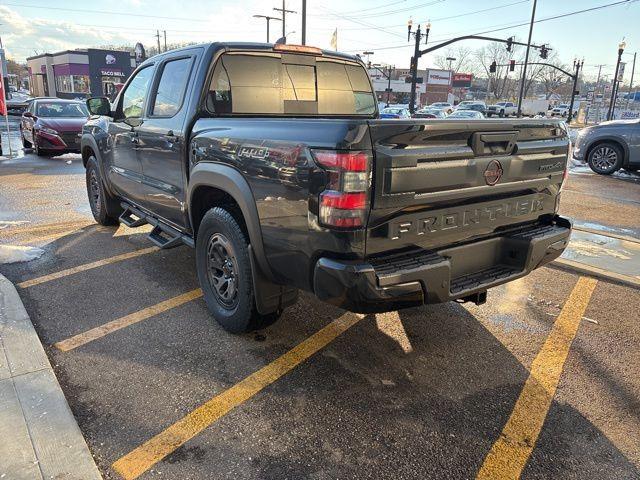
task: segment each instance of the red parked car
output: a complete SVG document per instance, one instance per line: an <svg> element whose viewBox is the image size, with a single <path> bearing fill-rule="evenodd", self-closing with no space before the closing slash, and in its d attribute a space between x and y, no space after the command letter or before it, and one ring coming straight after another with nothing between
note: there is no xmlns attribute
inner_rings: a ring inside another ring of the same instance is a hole
<svg viewBox="0 0 640 480"><path fill-rule="evenodd" d="M80 133L89 116L88 110L83 102L53 98L41 98L32 100L22 116L20 126L22 142L25 148L32 148L37 155L51 155L69 152L80 152Z"/></svg>

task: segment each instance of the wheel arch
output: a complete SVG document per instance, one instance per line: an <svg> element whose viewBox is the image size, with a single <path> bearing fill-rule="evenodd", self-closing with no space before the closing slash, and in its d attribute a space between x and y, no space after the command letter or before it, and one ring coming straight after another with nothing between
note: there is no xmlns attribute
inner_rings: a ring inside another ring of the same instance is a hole
<svg viewBox="0 0 640 480"><path fill-rule="evenodd" d="M197 237L198 228L205 213L213 206L226 206L231 208L231 212L247 235L256 259L265 275L272 281L274 277L266 258L260 222L257 208L253 194L247 181L239 171L230 166L211 162L200 162L191 170L187 194L190 221L194 239Z"/></svg>
<svg viewBox="0 0 640 480"><path fill-rule="evenodd" d="M608 136L595 139L590 143L586 150L585 157L585 161L588 161L590 155L594 148L604 143L612 143L620 147L623 153L623 158L622 167L628 166L629 160L629 152L627 143L623 139L613 136Z"/></svg>

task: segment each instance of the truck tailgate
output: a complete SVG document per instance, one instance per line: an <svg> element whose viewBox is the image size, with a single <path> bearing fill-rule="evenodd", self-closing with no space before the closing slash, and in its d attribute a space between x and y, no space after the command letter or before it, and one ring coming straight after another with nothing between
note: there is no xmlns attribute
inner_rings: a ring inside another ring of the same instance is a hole
<svg viewBox="0 0 640 480"><path fill-rule="evenodd" d="M557 120L479 120L475 121L415 120L373 120L369 122L374 156L372 205L367 229L366 252L368 256L390 251L416 248L435 249L487 236L516 225L536 222L541 217L551 217L557 209L557 201L568 157L569 142L565 127Z"/></svg>

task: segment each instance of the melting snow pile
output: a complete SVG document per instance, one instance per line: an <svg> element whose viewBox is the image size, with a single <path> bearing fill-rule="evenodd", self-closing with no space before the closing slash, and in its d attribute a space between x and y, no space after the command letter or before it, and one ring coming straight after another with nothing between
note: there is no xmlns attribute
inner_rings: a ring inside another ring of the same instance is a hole
<svg viewBox="0 0 640 480"><path fill-rule="evenodd" d="M44 253L43 249L35 247L14 245L0 245L0 264L14 263L19 262L27 262L39 258Z"/></svg>

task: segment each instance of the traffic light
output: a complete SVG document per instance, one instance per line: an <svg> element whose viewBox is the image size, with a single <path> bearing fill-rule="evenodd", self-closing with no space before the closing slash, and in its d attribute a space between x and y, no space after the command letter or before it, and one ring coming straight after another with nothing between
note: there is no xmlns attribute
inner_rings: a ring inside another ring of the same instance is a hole
<svg viewBox="0 0 640 480"><path fill-rule="evenodd" d="M514 38L513 36L507 39L507 46L506 48L507 52L511 52L512 50Z"/></svg>
<svg viewBox="0 0 640 480"><path fill-rule="evenodd" d="M491 73L495 73L497 69L497 66L496 61L493 61L490 65L489 72Z"/></svg>
<svg viewBox="0 0 640 480"><path fill-rule="evenodd" d="M540 57L543 59L547 59L548 57L548 50L545 44L542 44L540 48Z"/></svg>
<svg viewBox="0 0 640 480"><path fill-rule="evenodd" d="M515 69L515 62L516 64L515 60L510 60L509 69L509 71L513 72Z"/></svg>

